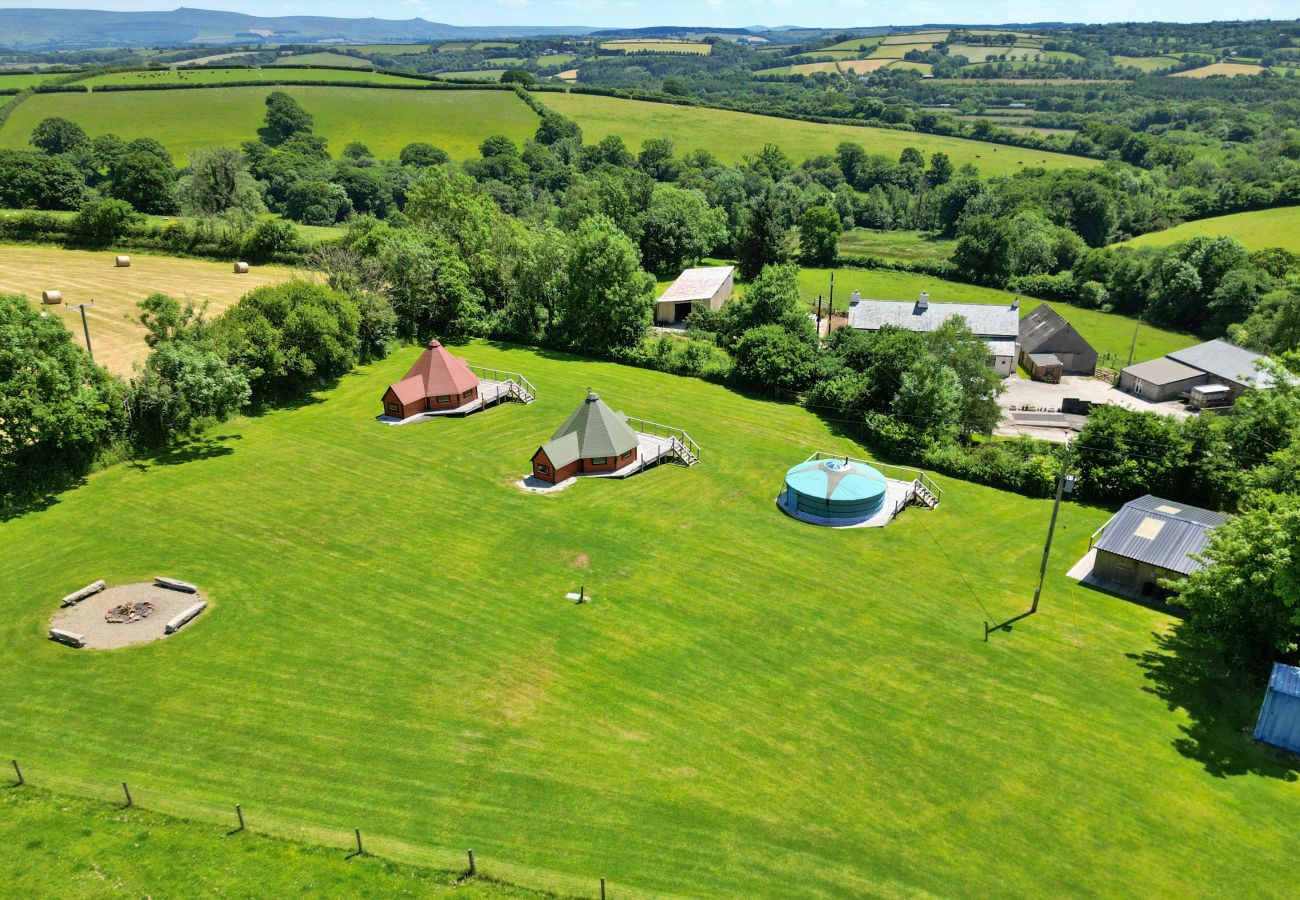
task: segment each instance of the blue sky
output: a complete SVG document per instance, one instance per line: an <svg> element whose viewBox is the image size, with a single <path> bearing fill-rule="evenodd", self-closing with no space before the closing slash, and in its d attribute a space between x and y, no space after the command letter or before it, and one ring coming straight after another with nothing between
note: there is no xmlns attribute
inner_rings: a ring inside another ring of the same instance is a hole
<svg viewBox="0 0 1300 900"><path fill-rule="evenodd" d="M1248 0L1225 7L1220 0L1153 0L1136 6L1126 0L1040 0L1031 6L1009 0L991 0L976 5L965 0L918 0L908 3L886 3L873 0L620 0L336 0L175 0L168 2L141 0L0 0L0 8L25 7L85 8L123 10L164 10L181 5L243 12L256 15L312 15L406 19L415 17L461 25L523 24L555 24L626 27L667 24L733 26L794 24L821 27L918 24L928 22L961 23L996 23L1033 21L1104 22L1141 20L1204 21L1217 19L1294 18L1300 13L1296 0Z"/></svg>

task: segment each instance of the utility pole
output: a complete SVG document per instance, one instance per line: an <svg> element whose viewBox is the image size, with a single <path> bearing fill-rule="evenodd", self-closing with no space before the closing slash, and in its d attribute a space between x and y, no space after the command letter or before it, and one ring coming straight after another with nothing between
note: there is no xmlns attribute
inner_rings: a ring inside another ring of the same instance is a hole
<svg viewBox="0 0 1300 900"><path fill-rule="evenodd" d="M1132 365L1138 333L1140 326L1140 317L1137 322L1136 321L1127 364L1126 362L1126 367Z"/></svg>
<svg viewBox="0 0 1300 900"><path fill-rule="evenodd" d="M822 309L822 297L820 293L817 299L817 304L816 333L820 338L821 331Z"/></svg>
<svg viewBox="0 0 1300 900"><path fill-rule="evenodd" d="M1054 504L1040 567L1040 576L1031 607L1030 613L1035 613L1038 607L1055 528L1062 499L1067 475L1071 459L1072 448L1068 439L1065 445L1065 454L1061 470L1059 474Z"/></svg>
<svg viewBox="0 0 1300 900"><path fill-rule="evenodd" d="M64 304L66 308L77 309L80 311L83 325L83 331L85 336L86 348L93 364L94 361L86 315L86 308L95 304L93 300L83 304Z"/></svg>

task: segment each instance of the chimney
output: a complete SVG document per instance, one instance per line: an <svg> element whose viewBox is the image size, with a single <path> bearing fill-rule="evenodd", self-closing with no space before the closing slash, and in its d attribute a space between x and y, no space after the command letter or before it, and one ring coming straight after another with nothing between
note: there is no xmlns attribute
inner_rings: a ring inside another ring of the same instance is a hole
<svg viewBox="0 0 1300 900"><path fill-rule="evenodd" d="M916 308L919 310L923 310L928 309L929 301L929 296L928 291L922 291L916 304Z"/></svg>
<svg viewBox="0 0 1300 900"><path fill-rule="evenodd" d="M855 290L851 293L850 302L850 306L858 304L861 300L861 296L859 291Z"/></svg>

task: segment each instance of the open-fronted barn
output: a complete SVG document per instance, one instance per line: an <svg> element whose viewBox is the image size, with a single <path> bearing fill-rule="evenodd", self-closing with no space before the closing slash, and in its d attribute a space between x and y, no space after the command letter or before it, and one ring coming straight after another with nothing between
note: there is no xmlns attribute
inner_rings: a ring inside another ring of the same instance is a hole
<svg viewBox="0 0 1300 900"><path fill-rule="evenodd" d="M1231 517L1226 514L1146 495L1124 505L1094 536L1092 547L1096 557L1089 578L1092 582L1125 594L1147 597L1161 595L1159 579L1180 579L1203 566L1196 556L1208 545L1211 532Z"/></svg>
<svg viewBox="0 0 1300 900"><path fill-rule="evenodd" d="M656 324L671 325L684 321L697 307L715 311L720 310L730 297L734 283L734 267L730 266L687 268L656 301Z"/></svg>

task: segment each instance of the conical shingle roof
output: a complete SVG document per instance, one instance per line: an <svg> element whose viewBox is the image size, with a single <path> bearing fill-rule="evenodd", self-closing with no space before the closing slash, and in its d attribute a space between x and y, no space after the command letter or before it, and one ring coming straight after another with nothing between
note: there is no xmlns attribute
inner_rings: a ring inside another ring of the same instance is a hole
<svg viewBox="0 0 1300 900"><path fill-rule="evenodd" d="M462 394L478 386L478 380L464 359L451 355L436 339L429 341L426 349L408 371L402 380L392 386L402 403L409 403L413 399Z"/></svg>
<svg viewBox="0 0 1300 900"><path fill-rule="evenodd" d="M593 391L589 390L587 398L542 448L555 466L562 466L579 458L616 457L639 446L636 433L629 425L625 414L611 410Z"/></svg>

